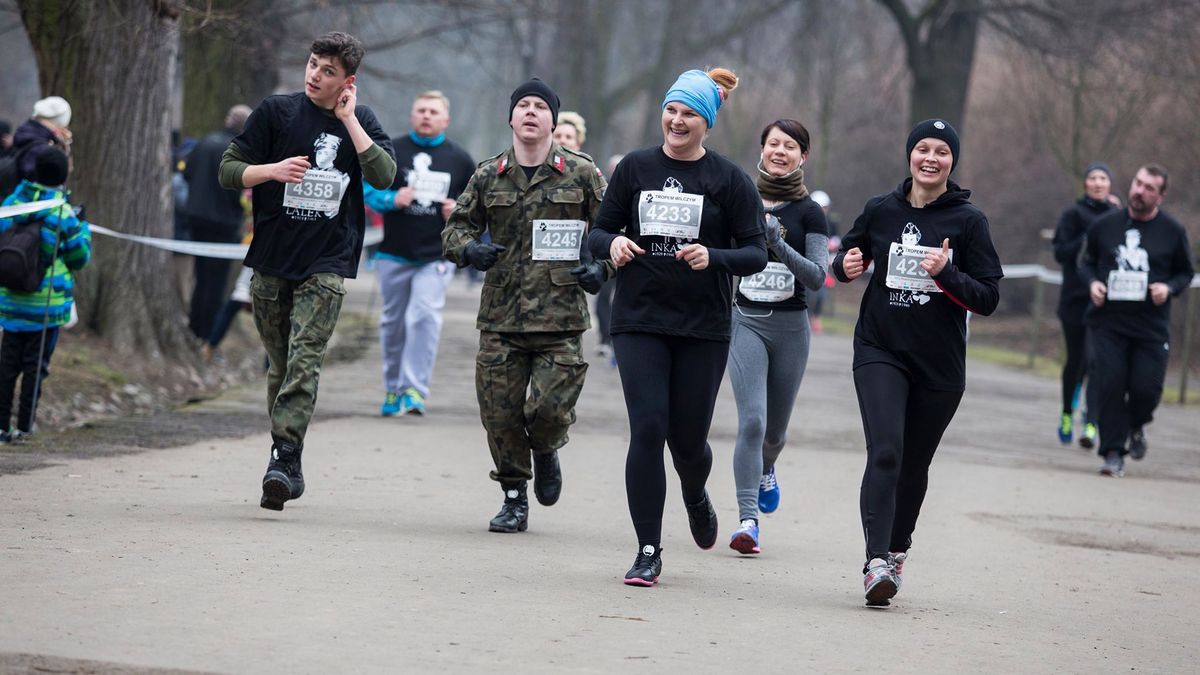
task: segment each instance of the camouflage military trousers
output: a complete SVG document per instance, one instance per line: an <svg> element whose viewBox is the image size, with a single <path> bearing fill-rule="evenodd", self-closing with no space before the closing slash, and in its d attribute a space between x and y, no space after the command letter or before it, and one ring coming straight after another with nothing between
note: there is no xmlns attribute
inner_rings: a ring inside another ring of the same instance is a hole
<svg viewBox="0 0 1200 675"><path fill-rule="evenodd" d="M252 305L255 324L269 359L267 400L273 438L302 446L316 404L318 380L328 341L332 334L338 318L345 290L342 276L331 273L320 273L299 281L294 281L255 272L251 282Z"/></svg>
<svg viewBox="0 0 1200 675"><path fill-rule="evenodd" d="M481 331L476 368L476 386L482 424L485 428L495 468L490 474L493 480L505 482L530 480L532 476L532 454L555 451L567 443L569 426L576 420L574 408L584 383L587 365L581 354L581 333L577 331L545 333L504 333Z"/></svg>

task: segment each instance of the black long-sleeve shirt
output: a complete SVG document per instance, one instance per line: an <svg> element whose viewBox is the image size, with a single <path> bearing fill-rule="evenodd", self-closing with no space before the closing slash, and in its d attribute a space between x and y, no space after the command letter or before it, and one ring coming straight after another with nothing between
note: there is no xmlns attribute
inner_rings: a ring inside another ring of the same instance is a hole
<svg viewBox="0 0 1200 675"><path fill-rule="evenodd" d="M725 341L729 340L734 275L743 276L761 271L767 264L764 213L758 193L749 177L735 164L709 149L698 161L680 161L669 158L659 146L629 153L615 169L588 240L593 256L609 260L611 241L623 234L647 252L618 269L610 332L647 332ZM696 271L674 254L694 242L708 247L709 267ZM678 227L678 236L651 234Z"/></svg>
<svg viewBox="0 0 1200 675"><path fill-rule="evenodd" d="M1194 264L1186 230L1176 219L1160 209L1154 218L1148 221L1132 220L1127 210L1114 211L1097 219L1089 229L1079 268L1080 275L1090 287L1092 280L1111 285L1110 273L1118 270L1145 274L1146 294L1139 300L1108 300L1100 307L1090 306L1085 316L1085 323L1090 327L1102 327L1133 338L1165 343L1169 341L1169 299L1161 305L1154 305L1148 293L1149 284L1166 283L1172 296L1177 296L1189 286L1195 273Z"/></svg>

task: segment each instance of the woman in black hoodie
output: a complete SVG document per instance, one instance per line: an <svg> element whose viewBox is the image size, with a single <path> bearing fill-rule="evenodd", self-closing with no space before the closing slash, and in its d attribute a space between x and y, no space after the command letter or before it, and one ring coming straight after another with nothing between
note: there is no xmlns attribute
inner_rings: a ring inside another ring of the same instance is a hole
<svg viewBox="0 0 1200 675"><path fill-rule="evenodd" d="M1084 182L1085 194L1062 213L1053 237L1053 252L1062 269L1063 278L1058 309L1066 350L1066 359L1062 372L1062 409L1057 433L1062 444L1072 443L1074 412L1078 405L1085 374L1085 338L1084 315L1090 303L1086 281L1079 274L1077 264L1087 229L1096 219L1114 208L1109 201L1112 177L1109 168L1102 162L1094 162L1087 167ZM1079 440L1081 447L1092 448L1097 437L1096 405L1085 405L1084 428Z"/></svg>
<svg viewBox="0 0 1200 675"><path fill-rule="evenodd" d="M965 390L966 312L990 315L998 305L1001 265L993 245L986 216L968 200L971 192L948 180L960 156L958 135L948 122L932 118L915 125L906 144L910 174L893 193L871 198L845 238L832 266L837 279L847 283L863 275L872 260L878 262L862 299L854 340L854 379L866 438L867 462L860 493L860 512L866 539L864 586L868 606L885 606L900 588L902 570L927 485L929 464Z"/></svg>

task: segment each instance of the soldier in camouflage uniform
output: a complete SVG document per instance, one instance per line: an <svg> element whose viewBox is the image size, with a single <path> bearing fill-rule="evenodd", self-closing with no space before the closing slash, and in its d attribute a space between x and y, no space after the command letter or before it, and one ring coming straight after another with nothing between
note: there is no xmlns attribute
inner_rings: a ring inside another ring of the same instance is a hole
<svg viewBox="0 0 1200 675"><path fill-rule="evenodd" d="M510 108L513 148L480 163L454 208L442 236L444 253L452 262L486 271L477 323L481 336L475 377L480 413L495 466L490 475L504 488L505 503L488 528L495 532L518 532L527 529L528 503L525 484L533 477L538 501L546 506L556 503L561 491L561 473L556 451L568 442L567 428L575 421L574 407L584 382L587 365L581 354L581 333L591 325L584 291L596 293L612 268L580 251L587 225L594 220L604 189L604 180L588 156L559 147L551 138L559 106L558 98L546 84L533 78L512 93ZM492 244L479 241L484 230L490 231Z"/></svg>

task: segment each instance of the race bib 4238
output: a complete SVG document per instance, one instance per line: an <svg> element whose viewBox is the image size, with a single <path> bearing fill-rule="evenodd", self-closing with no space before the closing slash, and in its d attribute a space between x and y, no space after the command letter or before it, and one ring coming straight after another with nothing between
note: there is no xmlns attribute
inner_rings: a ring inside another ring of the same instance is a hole
<svg viewBox="0 0 1200 675"><path fill-rule="evenodd" d="M941 252L941 247L906 245L893 241L889 247L885 285L891 289L930 292L938 293L942 292L936 283L920 265L928 252ZM948 261L953 261L953 249L948 255Z"/></svg>

